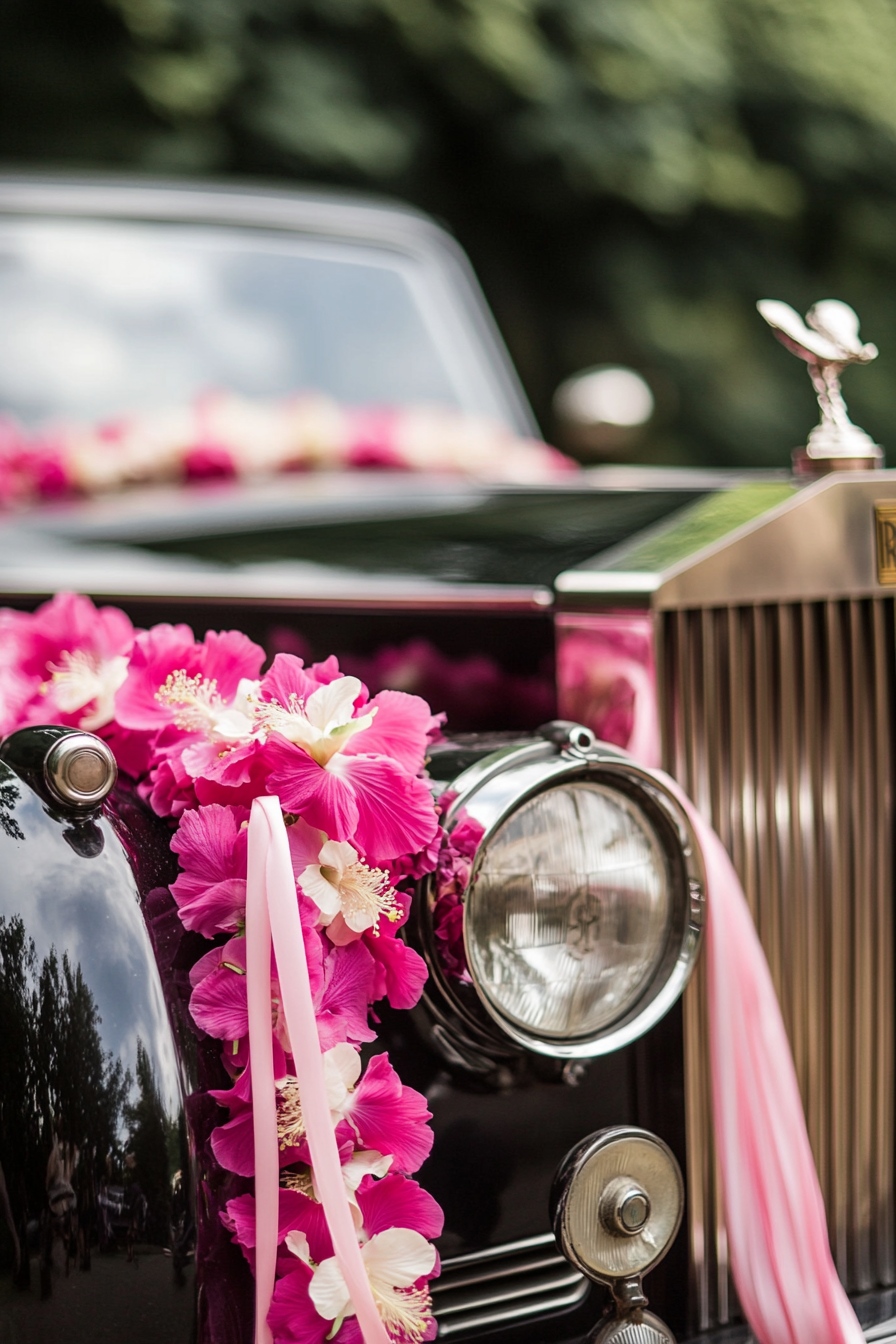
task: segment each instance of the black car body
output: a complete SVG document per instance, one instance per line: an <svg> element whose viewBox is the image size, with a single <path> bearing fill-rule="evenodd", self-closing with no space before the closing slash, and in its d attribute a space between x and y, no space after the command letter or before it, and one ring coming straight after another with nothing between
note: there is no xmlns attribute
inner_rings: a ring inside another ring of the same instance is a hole
<svg viewBox="0 0 896 1344"><path fill-rule="evenodd" d="M838 1268L869 1325L892 1316L894 1287L892 835L893 604L874 564L873 503L896 496L887 472L796 488L785 478L601 467L546 485L498 485L457 477L359 473L177 488L167 485L22 509L0 520L0 589L6 604L30 608L63 586L121 606L142 627L161 620L243 629L272 652L337 653L345 670L422 694L448 713L450 742L434 753L430 772L445 786L494 751L532 742L548 720L602 721L602 694L571 678L565 647L621 614L645 623L656 680L665 764L710 816L731 849L755 911L782 998L826 1195ZM90 1261L104 1286L57 1323L35 1287L0 1295L0 1322L26 1341L108 1337L232 1344L251 1338L251 1276L216 1221L227 1176L214 1166L206 1139L220 1112L201 1091L221 1083L215 1043L196 1039L184 1007L197 940L179 928L166 890L176 871L166 828L121 784L101 819L82 824L42 797L24 746L4 764L3 992L20 1044L4 1054L0 1149L21 1264L55 1266L54 1311ZM689 1194L684 1224L668 1256L646 1282L652 1307L680 1337L744 1338L729 1274L708 1107L705 988L699 973L683 998L641 1036L608 1054L576 1060L516 1047L470 1050L432 1004L382 1015L381 1037L403 1079L428 1097L436 1145L420 1177L447 1214L434 1300L440 1337L539 1344L582 1339L599 1318L606 1299L557 1253L547 1207L553 1173L571 1146L604 1125L640 1125L661 1137L678 1157ZM456 354L456 399L463 410L486 411L523 436L535 426L461 254L439 229L412 213L321 197L128 185L11 181L0 185L0 218L13 229L83 227L196 234L189 247L307 250L309 256L378 251L426 293L420 310L441 314L432 348ZM129 1177L124 1141L96 1138L117 1154L106 1175L82 1160L79 1227L54 1223L43 1194L54 1108L88 1104L55 1063L41 1124L19 1123L35 1041L54 1033L27 996L56 983L61 1022L77 997L76 965L96 1002L85 1048L100 1053L97 1094L107 1095L131 1069L129 1139L148 1178ZM135 1307L127 1280L134 1249L150 1297ZM813 540L823 523L837 540L819 554ZM863 802L854 808L846 776L862 779ZM114 973L125 955L139 994ZM380 397L413 397L399 378ZM11 968L17 956L23 968L14 994Z"/></svg>

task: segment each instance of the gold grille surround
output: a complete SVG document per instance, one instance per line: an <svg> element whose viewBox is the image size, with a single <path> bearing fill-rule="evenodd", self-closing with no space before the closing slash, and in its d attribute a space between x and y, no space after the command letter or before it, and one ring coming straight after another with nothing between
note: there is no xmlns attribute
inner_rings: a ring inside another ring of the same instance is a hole
<svg viewBox="0 0 896 1344"><path fill-rule="evenodd" d="M790 1039L826 1207L835 1262L848 1291L858 1293L896 1283L894 1240L893 738L896 670L893 597L684 609L657 614L657 651L665 764L717 830L732 855L766 952ZM694 1329L705 1330L736 1315L712 1128L705 972L699 969L684 997L686 1102L688 1131L688 1208Z"/></svg>

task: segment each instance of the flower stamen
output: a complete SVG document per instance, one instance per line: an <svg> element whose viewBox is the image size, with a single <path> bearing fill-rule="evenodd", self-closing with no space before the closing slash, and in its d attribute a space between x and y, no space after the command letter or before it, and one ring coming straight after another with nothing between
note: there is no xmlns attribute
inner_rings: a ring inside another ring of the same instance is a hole
<svg viewBox="0 0 896 1344"><path fill-rule="evenodd" d="M174 724L183 731L208 731L224 708L218 689L216 679L208 679L200 675L188 676L185 670L181 669L169 674L165 682L154 695L159 703L175 709Z"/></svg>
<svg viewBox="0 0 896 1344"><path fill-rule="evenodd" d="M381 1318L388 1331L413 1344L420 1344L430 1323L432 1303L430 1293L425 1289L387 1287L371 1278L371 1288Z"/></svg>
<svg viewBox="0 0 896 1344"><path fill-rule="evenodd" d="M362 862L358 861L346 866L340 875L334 867L322 865L320 874L338 890L343 914L350 927L357 927L357 921L353 923L352 916L363 917L362 927L366 924L375 935L379 933L378 925L381 914L393 923L402 917L403 911L397 903L397 896L390 884L387 872L381 869L372 869Z"/></svg>
<svg viewBox="0 0 896 1344"><path fill-rule="evenodd" d="M304 1166L300 1168L285 1169L281 1174L280 1184L282 1188L299 1192L309 1198L316 1200L313 1183L312 1173L309 1167Z"/></svg>
<svg viewBox="0 0 896 1344"><path fill-rule="evenodd" d="M297 1078L288 1076L281 1082L277 1081L277 1133L281 1151L298 1145L305 1133L305 1126ZM310 1172L308 1178L310 1182Z"/></svg>

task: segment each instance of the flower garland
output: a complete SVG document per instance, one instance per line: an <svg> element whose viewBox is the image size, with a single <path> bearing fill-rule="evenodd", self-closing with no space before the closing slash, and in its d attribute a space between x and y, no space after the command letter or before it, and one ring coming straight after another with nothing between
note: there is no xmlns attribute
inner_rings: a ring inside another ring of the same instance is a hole
<svg viewBox="0 0 896 1344"><path fill-rule="evenodd" d="M198 1027L220 1041L230 1086L210 1094L229 1113L211 1134L214 1155L225 1170L252 1178L255 1167L246 970L247 821L252 800L276 793L284 807L291 863L332 1124L348 1201L375 1303L387 1332L397 1344L417 1344L436 1335L428 1283L439 1271L433 1240L442 1231L442 1211L412 1177L429 1154L433 1138L425 1098L402 1083L384 1052L362 1065L359 1049L376 1038L369 1025L369 1006L383 997L400 1010L417 1003L426 977L425 964L396 934L409 915L411 883L440 864L451 869L434 803L423 773L427 747L442 723L419 697L388 689L371 698L359 679L342 675L335 657L307 667L298 656L280 653L263 676L264 651L240 632L210 632L199 642L186 624L135 631L125 613L64 592L32 613L0 610L0 733L51 721L101 734L156 814L179 821L172 843L182 870L171 888L183 926L217 942L192 968L190 1010ZM277 1274L268 1321L277 1344L358 1344L362 1337L318 1196L274 958L271 965L271 1024L280 1173ZM254 1195L230 1199L221 1217L252 1267L256 1242Z"/></svg>
<svg viewBox="0 0 896 1344"><path fill-rule="evenodd" d="M120 417L95 426L61 425L31 432L8 418L0 418L0 506L21 505L36 500L115 491L134 484L202 481L274 475L283 472L334 471L379 469L459 474L494 482L545 483L576 471L576 463L542 441L520 438L497 422L438 406L345 408L322 394L306 393L276 402L253 401L231 393L213 392L199 397L191 407L172 408Z"/></svg>

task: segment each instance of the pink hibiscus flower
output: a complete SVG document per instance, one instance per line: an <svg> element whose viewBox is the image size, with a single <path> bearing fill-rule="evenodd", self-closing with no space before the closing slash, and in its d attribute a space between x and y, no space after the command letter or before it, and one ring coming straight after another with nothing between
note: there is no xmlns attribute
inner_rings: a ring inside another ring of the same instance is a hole
<svg viewBox="0 0 896 1344"><path fill-rule="evenodd" d="M418 1170L429 1155L433 1139L425 1097L403 1084L385 1054L373 1056L362 1078L360 1055L350 1046L341 1043L324 1054L324 1067L330 1110L339 1143L343 1164L353 1164L357 1149L364 1150L359 1157L390 1157L389 1168L408 1173ZM232 1089L212 1093L216 1100L230 1109L230 1120L212 1133L212 1145L220 1165L243 1176L254 1176L254 1147L251 1117L251 1083L247 1071L237 1079ZM285 1061L285 1074L278 1083L278 1126L281 1167L308 1160L301 1147L305 1135L299 1092L293 1076L291 1061ZM363 1168L358 1167L357 1183L363 1176Z"/></svg>
<svg viewBox="0 0 896 1344"><path fill-rule="evenodd" d="M4 703L4 731L32 724L57 723L94 732L107 728L113 720L114 697L125 679L135 636L134 628L125 613L114 607L96 608L88 598L63 591L31 614L6 610L0 614L0 698Z"/></svg>
<svg viewBox="0 0 896 1344"><path fill-rule="evenodd" d="M196 802L232 801L246 803L263 790L263 776L256 756L255 725L252 702L265 652L240 632L207 632L203 643L196 642L189 626L158 625L136 639L127 678L115 697L115 718L124 729L154 736L157 761L146 790L153 808L164 815L176 815Z"/></svg>
<svg viewBox="0 0 896 1344"><path fill-rule="evenodd" d="M384 691L370 702L360 680L339 675L335 658L306 670L297 658L280 653L262 682L258 715L269 735L263 751L269 774L269 788L280 796L282 804L337 841L352 840L372 864L424 848L438 831L433 800L424 781L417 777L424 763L428 735L434 719L424 701L400 692Z"/></svg>
<svg viewBox="0 0 896 1344"><path fill-rule="evenodd" d="M389 1174L379 1181L367 1176L358 1188L357 1198L363 1221L362 1255L382 1321L397 1344L419 1344L436 1336L427 1282L439 1272L438 1255L428 1241L442 1233L443 1218L435 1201L413 1181ZM330 1334L334 1320L346 1318L333 1338L344 1344L361 1338L359 1334L343 1332L352 1324L353 1310L346 1286L322 1232L313 1201L299 1195L286 1219L281 1219L280 1232L291 1221L294 1225L285 1233L284 1247L298 1262L294 1268L282 1254L277 1268L287 1270L277 1281L268 1318L276 1340L295 1344L318 1344ZM241 1211L244 1233L254 1236L246 1226L248 1208Z"/></svg>
<svg viewBox="0 0 896 1344"><path fill-rule="evenodd" d="M247 825L250 813L246 807L212 804L184 813L170 847L178 854L183 869L171 888L185 926L211 938L221 931L234 932L240 927L245 914L247 867ZM324 837L299 819L287 832L294 872L301 875L311 857L317 857ZM302 920L310 927L315 923L314 909L305 909ZM316 944L313 953L319 956Z"/></svg>
<svg viewBox="0 0 896 1344"><path fill-rule="evenodd" d="M247 836L248 808L213 805L184 814L170 847L179 857L183 870L171 887L184 926L211 938L221 931L235 932L244 918L246 898Z"/></svg>
<svg viewBox="0 0 896 1344"><path fill-rule="evenodd" d="M376 1038L367 1021L373 975L372 957L362 943L355 943L343 948L331 947L326 953L319 934L302 919L308 965L321 1050L326 1050L343 1041L359 1045ZM238 1042L248 1035L248 1014L243 939L233 939L222 949L215 949L202 960L205 975L195 986L190 1002L191 1013L198 1026L212 1036L223 1041ZM280 985L273 970L271 988L273 1011L272 1027L276 1038L287 1055L292 1053L281 1005Z"/></svg>

